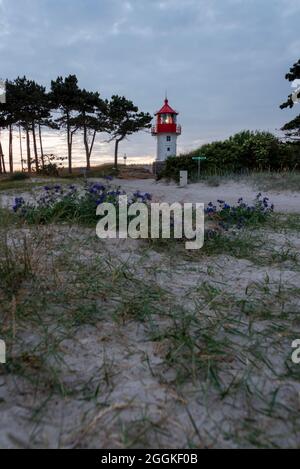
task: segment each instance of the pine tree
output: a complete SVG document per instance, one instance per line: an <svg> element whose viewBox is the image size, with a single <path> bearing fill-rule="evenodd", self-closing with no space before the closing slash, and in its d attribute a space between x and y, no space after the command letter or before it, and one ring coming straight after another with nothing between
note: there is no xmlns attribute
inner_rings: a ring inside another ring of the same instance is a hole
<svg viewBox="0 0 300 469"><path fill-rule="evenodd" d="M281 130L285 132L285 135L288 140L299 142L300 136L300 115L284 125ZM287 73L285 77L289 82L293 82L295 80L300 79L300 58L290 69L289 73ZM280 107L282 109L287 107L292 108L296 102L300 102L300 86L295 92L289 95L286 102L282 103Z"/></svg>
<svg viewBox="0 0 300 469"><path fill-rule="evenodd" d="M67 135L68 165L69 173L72 173L72 153L73 137L78 128L75 117L76 119L80 102L80 92L76 75L70 75L65 78L59 77L55 80L51 80L51 92L49 95L52 110L59 111L60 115L54 122L61 128L65 128Z"/></svg>
<svg viewBox="0 0 300 469"><path fill-rule="evenodd" d="M77 116L73 120L73 124L83 131L83 138L86 156L86 168L90 170L90 162L96 136L97 132L104 132L107 128L107 103L101 99L98 92L89 92L84 89L80 91L80 96Z"/></svg>
<svg viewBox="0 0 300 469"><path fill-rule="evenodd" d="M118 153L119 143L126 138L126 137L143 129L150 128L152 118L149 113L139 112L138 107L134 105L132 101L128 100L123 96L113 95L108 105L108 132L111 136L110 141L115 141L114 165L117 170L118 162Z"/></svg>

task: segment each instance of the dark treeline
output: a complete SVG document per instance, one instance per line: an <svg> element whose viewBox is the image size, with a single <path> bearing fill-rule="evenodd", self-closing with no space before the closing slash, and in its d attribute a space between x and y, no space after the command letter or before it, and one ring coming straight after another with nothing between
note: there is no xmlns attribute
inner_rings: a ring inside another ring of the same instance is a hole
<svg viewBox="0 0 300 469"><path fill-rule="evenodd" d="M8 132L9 137L8 158L8 168L6 168L0 136L0 173L13 172L14 168L13 141L15 131L21 136L21 132L25 132L26 148L23 152L21 140L20 145L22 170L41 172L45 167L45 155L43 149L43 128L62 130L66 132L68 162L68 171L72 173L72 151L74 134L81 132L86 156L86 168L90 169L92 152L97 134L102 133L108 134L108 141L115 141L114 161L117 168L119 143L129 135L150 127L151 117L149 113L140 112L133 102L121 96L113 95L110 100L102 99L99 93L82 89L78 85L78 79L74 74L65 78L61 77L51 81L51 86L49 91L43 86L25 77L19 77L12 81L6 79L6 103L0 103L0 132L5 128ZM23 153L27 155L23 160Z"/></svg>

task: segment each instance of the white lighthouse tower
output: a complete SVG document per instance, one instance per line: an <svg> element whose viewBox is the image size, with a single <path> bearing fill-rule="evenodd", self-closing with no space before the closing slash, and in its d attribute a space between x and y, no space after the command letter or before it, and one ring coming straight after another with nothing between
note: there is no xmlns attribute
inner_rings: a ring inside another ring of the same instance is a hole
<svg viewBox="0 0 300 469"><path fill-rule="evenodd" d="M156 124L152 128L152 135L156 136L157 140L157 150L156 161L164 161L170 156L176 156L177 152L177 136L181 134L181 126L177 124L177 118L178 112L171 108L168 103L168 99L166 98L163 106L160 110L155 113L156 119Z"/></svg>

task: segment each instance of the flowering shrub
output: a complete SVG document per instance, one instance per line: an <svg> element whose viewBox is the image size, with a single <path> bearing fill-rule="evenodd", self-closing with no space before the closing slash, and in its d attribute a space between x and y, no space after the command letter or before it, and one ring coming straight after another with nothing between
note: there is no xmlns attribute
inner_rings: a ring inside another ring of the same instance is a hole
<svg viewBox="0 0 300 469"><path fill-rule="evenodd" d="M262 197L261 193L257 194L257 195L253 205L247 205L243 200L243 198L239 198L236 206L231 206L222 200L217 200L218 207L211 202L210 201L205 211L207 218L217 221L220 227L226 230L233 226L237 227L239 229L247 225L264 222L273 211L275 207L269 201L268 197Z"/></svg>
<svg viewBox="0 0 300 469"><path fill-rule="evenodd" d="M147 193L141 193L138 189L133 195L134 198L139 202L146 203L152 199L152 198L151 194Z"/></svg>
<svg viewBox="0 0 300 469"><path fill-rule="evenodd" d="M112 188L109 183L112 179L108 176L106 185L99 183L86 184L83 189L78 189L75 185L71 185L64 187L60 185L44 186L42 193L34 203L27 202L21 197L16 198L13 208L14 212L29 223L48 223L54 221L74 221L85 224L94 224L97 220L96 212L97 206L105 202L113 203L118 209L118 196L126 193L118 188ZM130 198L128 198L128 205L137 202L147 202L152 199L150 194L138 191Z"/></svg>
<svg viewBox="0 0 300 469"><path fill-rule="evenodd" d="M60 221L73 222L89 225L95 225L99 219L96 213L97 207L105 202L112 203L116 208L116 214L118 215L120 195L127 195L119 187L115 188L111 187L109 180L103 184L99 182L86 184L83 188L79 188L74 185L64 187L60 185L45 186L37 200L31 203L26 201L21 197L16 198L13 208L14 212L28 223L47 223ZM253 205L247 205L241 197L238 201L237 205L231 206L222 200L218 200L216 204L209 202L205 211L206 224L205 228L205 238L209 239L233 227L240 229L244 226L263 223L273 211L273 205L269 203L269 199L258 193ZM150 194L136 191L127 200L128 207L135 202L149 203L152 198ZM171 239L174 235L174 214L172 213L170 218L171 226ZM151 221L149 219L149 231Z"/></svg>

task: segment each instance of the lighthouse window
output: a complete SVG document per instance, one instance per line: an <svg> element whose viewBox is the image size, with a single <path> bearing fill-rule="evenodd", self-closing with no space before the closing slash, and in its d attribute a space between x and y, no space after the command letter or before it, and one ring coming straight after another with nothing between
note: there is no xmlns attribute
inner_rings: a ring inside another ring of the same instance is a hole
<svg viewBox="0 0 300 469"><path fill-rule="evenodd" d="M167 149L168 153L170 151L170 147L168 147Z"/></svg>
<svg viewBox="0 0 300 469"><path fill-rule="evenodd" d="M173 123L173 119L171 114L162 114L161 117L161 123L164 124L171 124Z"/></svg>
<svg viewBox="0 0 300 469"><path fill-rule="evenodd" d="M167 136L166 139L167 141L171 141L171 137L169 136Z"/></svg>

